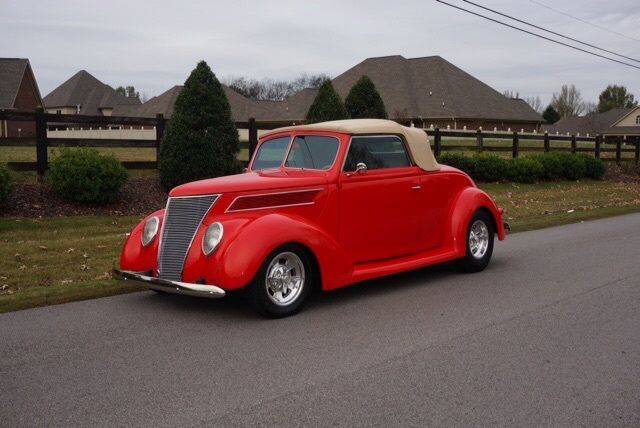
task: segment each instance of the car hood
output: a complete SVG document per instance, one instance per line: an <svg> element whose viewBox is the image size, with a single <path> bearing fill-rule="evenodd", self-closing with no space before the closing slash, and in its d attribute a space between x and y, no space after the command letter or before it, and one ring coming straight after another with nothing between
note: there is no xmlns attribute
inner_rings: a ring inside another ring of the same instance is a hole
<svg viewBox="0 0 640 428"><path fill-rule="evenodd" d="M193 196L209 194L219 194L282 189L296 187L302 187L323 185L327 183L328 179L327 173L322 171L294 170L282 170L272 170L253 172L202 180L188 183L176 187L169 193L169 197Z"/></svg>

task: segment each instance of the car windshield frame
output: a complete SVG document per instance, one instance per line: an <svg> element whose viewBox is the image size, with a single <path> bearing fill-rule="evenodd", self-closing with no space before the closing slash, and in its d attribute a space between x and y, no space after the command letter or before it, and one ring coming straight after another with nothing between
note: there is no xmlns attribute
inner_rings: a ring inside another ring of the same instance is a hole
<svg viewBox="0 0 640 428"><path fill-rule="evenodd" d="M334 135L316 134L298 134L292 136L287 153L282 163L283 168L288 169L302 170L319 171L326 172L332 170L335 165L339 155L340 151L340 144L341 140ZM292 151L294 142L298 138L306 138L309 137L317 137L334 139L337 143L334 156L332 162L328 168L311 168L292 166L287 166L286 164Z"/></svg>
<svg viewBox="0 0 640 428"><path fill-rule="evenodd" d="M262 142L258 147L255 154L251 160L250 171L262 171L267 170L280 169L283 165L285 160L288 155L293 139L294 139L292 134L287 135L275 136ZM275 140L284 139L286 138L289 140L283 152L284 154L278 165L276 166L265 168L255 169L255 163L264 145Z"/></svg>

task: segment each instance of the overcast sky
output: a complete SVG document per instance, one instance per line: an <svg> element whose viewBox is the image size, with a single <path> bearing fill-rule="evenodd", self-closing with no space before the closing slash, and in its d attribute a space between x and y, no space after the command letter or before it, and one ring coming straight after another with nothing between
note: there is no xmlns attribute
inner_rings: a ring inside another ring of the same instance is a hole
<svg viewBox="0 0 640 428"><path fill-rule="evenodd" d="M219 77L233 76L293 78L302 73L327 73L333 77L368 57L399 54L408 58L439 55L498 90L518 91L522 97L539 95L546 104L563 83L575 83L587 100L597 101L598 93L609 83L623 84L640 98L640 70L613 63L532 37L447 7L433 0L379 1L191 1L66 1L0 0L0 57L21 57L30 59L43 96L79 70L84 69L112 87L130 84L151 97L183 82L199 60L205 59ZM476 2L554 30L635 58L640 58L640 43L587 25L542 7L529 0L476 0ZM637 0L567 0L563 1L537 0L578 17L640 40L640 8ZM474 7L459 0L448 1L467 8Z"/></svg>

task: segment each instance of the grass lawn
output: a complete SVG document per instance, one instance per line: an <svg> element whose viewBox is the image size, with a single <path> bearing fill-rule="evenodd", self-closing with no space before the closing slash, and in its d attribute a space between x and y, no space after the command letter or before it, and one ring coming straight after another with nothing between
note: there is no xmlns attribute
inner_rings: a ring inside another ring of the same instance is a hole
<svg viewBox="0 0 640 428"><path fill-rule="evenodd" d="M64 218L30 219L0 218L0 313L9 311L117 294L136 289L129 286L125 287L111 279L110 271L118 259L125 236L141 218L135 217L68 217ZM559 182L528 185L505 183L480 185L494 197L498 205L507 209L506 219L510 222L514 232L541 228L579 221L640 211L640 184L625 184L610 182L585 181L581 182Z"/></svg>
<svg viewBox="0 0 640 428"><path fill-rule="evenodd" d="M156 161L156 148L95 148L103 154L112 154L121 161ZM8 147L2 146L0 149L0 164L11 162L36 162L36 147ZM240 142L241 149L238 155L238 160L248 161L248 142ZM50 147L48 151L49 160L53 158L58 154L58 148Z"/></svg>
<svg viewBox="0 0 640 428"><path fill-rule="evenodd" d="M481 184L481 188L491 195L499 206L506 209L505 220L509 222L512 228L512 232L517 232L542 228L634 212L640 212L640 183L621 183L605 181L583 181L581 182L546 182L535 184L519 184L511 183Z"/></svg>
<svg viewBox="0 0 640 428"><path fill-rule="evenodd" d="M8 311L116 294L131 290L130 286L125 287L111 279L111 270L119 255L125 236L140 219L136 217L109 218L105 217L70 217L46 219L14 219L0 218L0 290L0 313Z"/></svg>

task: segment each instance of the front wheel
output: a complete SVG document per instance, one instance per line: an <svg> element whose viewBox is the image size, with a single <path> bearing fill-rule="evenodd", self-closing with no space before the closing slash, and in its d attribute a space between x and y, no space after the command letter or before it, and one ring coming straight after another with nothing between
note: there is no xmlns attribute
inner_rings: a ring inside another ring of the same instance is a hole
<svg viewBox="0 0 640 428"><path fill-rule="evenodd" d="M460 260L460 266L463 271L468 272L478 272L484 270L489 263L491 258L493 249L495 232L491 216L486 211L476 211L468 224L466 238L466 254L464 258Z"/></svg>
<svg viewBox="0 0 640 428"><path fill-rule="evenodd" d="M313 285L313 281L316 276L307 254L302 248L296 245L290 244L281 247L272 252L264 261L257 274L246 290L249 301L258 312L267 317L278 318L293 315L301 309Z"/></svg>

